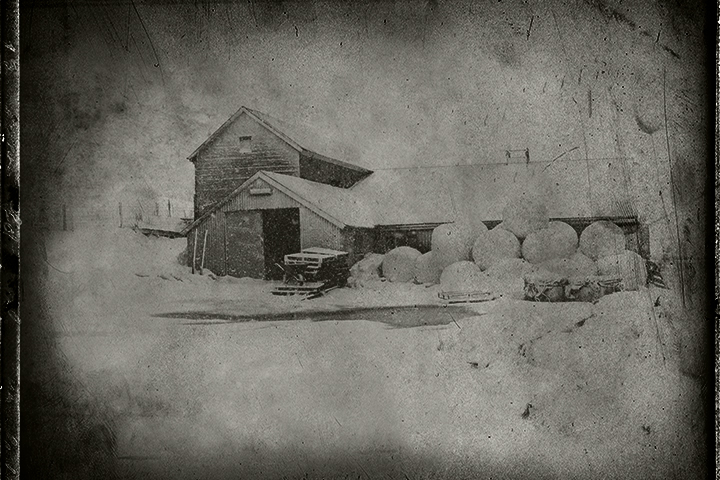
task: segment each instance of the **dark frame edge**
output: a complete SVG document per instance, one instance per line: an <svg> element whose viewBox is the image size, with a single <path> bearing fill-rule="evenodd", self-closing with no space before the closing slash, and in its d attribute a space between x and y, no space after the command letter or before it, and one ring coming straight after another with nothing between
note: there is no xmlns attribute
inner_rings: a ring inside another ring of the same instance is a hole
<svg viewBox="0 0 720 480"><path fill-rule="evenodd" d="M0 97L2 108L0 115L1 136L0 141L0 192L2 200L0 246L2 250L2 268L0 272L0 282L2 289L0 344L2 365L0 383L1 414L0 435L2 439L1 450L0 479L20 479L20 358L19 277L20 264L19 251L20 229L19 204L19 183L20 177L19 150L19 0L3 0L0 4L0 18L2 22L0 49L2 81Z"/></svg>

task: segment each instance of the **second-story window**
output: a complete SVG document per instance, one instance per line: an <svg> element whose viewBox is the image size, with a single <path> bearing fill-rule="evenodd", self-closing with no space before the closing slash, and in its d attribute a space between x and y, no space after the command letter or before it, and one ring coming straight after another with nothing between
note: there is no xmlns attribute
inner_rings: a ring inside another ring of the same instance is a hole
<svg viewBox="0 0 720 480"><path fill-rule="evenodd" d="M240 136L239 139L239 151L242 153L248 153L252 152L252 137L250 136Z"/></svg>

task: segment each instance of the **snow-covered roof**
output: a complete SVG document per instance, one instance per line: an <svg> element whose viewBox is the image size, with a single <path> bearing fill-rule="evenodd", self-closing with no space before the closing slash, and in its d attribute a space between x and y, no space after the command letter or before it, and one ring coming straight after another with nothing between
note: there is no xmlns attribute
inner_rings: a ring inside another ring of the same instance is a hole
<svg viewBox="0 0 720 480"><path fill-rule="evenodd" d="M486 164L387 169L379 169L350 189L373 212L376 225L428 224L449 222L469 218L489 221L502 219L502 211L509 198L521 191L534 193L546 199L551 218L634 217L636 213L630 200L628 184L621 161L558 161L550 163Z"/></svg>
<svg viewBox="0 0 720 480"><path fill-rule="evenodd" d="M299 200L307 202L307 206L321 216L328 216L342 224L352 226L370 228L374 227L373 213L359 196L352 194L350 190L315 182L298 177L271 172L261 172L263 177L268 178L287 189L286 193Z"/></svg>
<svg viewBox="0 0 720 480"><path fill-rule="evenodd" d="M494 221L502 219L502 211L509 199L523 191L546 200L550 218L633 218L637 215L631 200L630 191L622 160L560 161L549 163L488 164L387 169L378 170L348 190L274 172L259 172L188 227L187 232L260 177L316 213L342 228L346 225L368 228L379 226L436 224L467 220Z"/></svg>
<svg viewBox="0 0 720 480"><path fill-rule="evenodd" d="M281 191L321 217L341 228L348 226L371 228L375 226L371 212L359 198L349 192L350 190L315 182L298 177L264 171L256 173L222 200L214 205L201 216L184 229L184 233L189 232L206 219L227 204L244 190L251 187L257 179L261 179Z"/></svg>

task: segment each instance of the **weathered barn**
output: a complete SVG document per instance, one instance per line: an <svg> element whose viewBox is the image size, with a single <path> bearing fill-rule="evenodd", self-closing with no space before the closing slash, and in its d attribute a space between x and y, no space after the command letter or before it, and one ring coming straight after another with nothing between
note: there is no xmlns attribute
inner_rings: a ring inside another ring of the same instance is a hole
<svg viewBox="0 0 720 480"><path fill-rule="evenodd" d="M195 265L201 265L220 275L275 278L282 273L274 264L282 261L283 255L305 247L320 246L350 251L367 251L372 248L366 231L374 227L346 194L346 189L373 172L364 168L318 153L317 140L310 135L259 112L242 107L189 156L195 167L195 220L186 230L189 252L194 252Z"/></svg>
<svg viewBox="0 0 720 480"><path fill-rule="evenodd" d="M432 230L439 224L457 221L481 221L489 227L499 224L507 198L519 191L531 191L546 199L551 218L567 222L579 232L595 220L612 220L625 230L628 249L647 254L647 230L638 222L622 160L492 163L430 167L380 169L374 172L326 155L331 146L323 146L325 155L317 152L311 136L305 136L280 121L243 107L190 156L196 171L195 221L186 229L189 250L196 266L202 265L217 274L263 278L279 278L283 272L274 264L282 262L283 255L311 247L326 247L350 252L352 262L371 251L382 253L397 246L408 245L423 251L429 250Z"/></svg>

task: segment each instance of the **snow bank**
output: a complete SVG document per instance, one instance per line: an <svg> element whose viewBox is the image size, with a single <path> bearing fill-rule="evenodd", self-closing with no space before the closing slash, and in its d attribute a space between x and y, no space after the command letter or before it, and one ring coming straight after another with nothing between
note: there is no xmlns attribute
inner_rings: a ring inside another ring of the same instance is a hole
<svg viewBox="0 0 720 480"><path fill-rule="evenodd" d="M415 266L416 260L422 255L418 250L407 246L402 246L391 250L385 254L382 264L382 270L383 276L392 282L409 282L413 280L415 275Z"/></svg>
<svg viewBox="0 0 720 480"><path fill-rule="evenodd" d="M384 259L384 255L370 253L365 255L365 257L353 265L350 269L350 276L348 280L348 286L353 287L361 287L371 282L379 282L382 274L381 267Z"/></svg>
<svg viewBox="0 0 720 480"><path fill-rule="evenodd" d="M448 292L488 292L492 291L488 276L483 274L480 269L474 262L466 261L461 261L452 264L445 268L441 274L440 283L443 291Z"/></svg>
<svg viewBox="0 0 720 480"><path fill-rule="evenodd" d="M597 262L598 270L601 275L607 275L622 277L625 290L636 290L647 283L647 273L645 260L638 254L631 251L625 250L620 254L600 257Z"/></svg>

